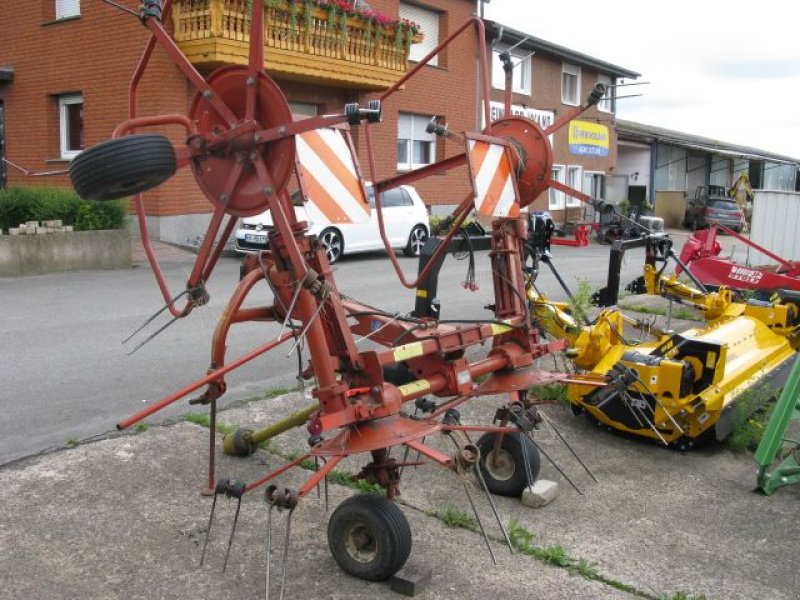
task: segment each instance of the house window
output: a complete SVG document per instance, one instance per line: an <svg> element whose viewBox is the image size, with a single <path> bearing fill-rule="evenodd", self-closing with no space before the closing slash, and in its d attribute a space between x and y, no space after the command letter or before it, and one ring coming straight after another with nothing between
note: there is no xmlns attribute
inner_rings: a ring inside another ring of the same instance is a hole
<svg viewBox="0 0 800 600"><path fill-rule="evenodd" d="M570 105L578 105L581 92L580 87L580 81L581 69L579 66L568 63L563 63L562 68L562 103Z"/></svg>
<svg viewBox="0 0 800 600"><path fill-rule="evenodd" d="M520 94L531 95L531 56L524 54L511 52L511 59L514 66L512 73L512 91ZM504 51L503 47L492 50L492 58L491 75L493 88L501 90L505 90L505 72L503 68L503 64L500 59L500 54Z"/></svg>
<svg viewBox="0 0 800 600"><path fill-rule="evenodd" d="M81 152L84 148L84 130L83 107L83 100L81 95L67 95L58 97L60 136L60 156L64 159L71 159Z"/></svg>
<svg viewBox="0 0 800 600"><path fill-rule="evenodd" d="M423 38L422 42L411 45L409 53L409 60L418 62L426 56L439 45L439 23L440 13L402 2L399 3L399 15L401 19L409 20L419 25ZM439 56L438 55L426 64L437 66Z"/></svg>
<svg viewBox="0 0 800 600"><path fill-rule="evenodd" d="M306 116L309 117L317 116L319 112L318 107L316 104L307 103L303 102L295 102L291 101L288 103L290 109L293 114Z"/></svg>
<svg viewBox="0 0 800 600"><path fill-rule="evenodd" d="M550 186L549 191L549 199L548 206L550 210L557 210L565 208L565 193ZM551 173L551 179L561 183L565 183L565 167L562 165L553 165Z"/></svg>
<svg viewBox="0 0 800 600"><path fill-rule="evenodd" d="M609 113L613 113L615 109L614 102L615 88L611 87L614 83L611 77L604 75L599 75L598 79L598 83L603 84L607 86L606 92L599 102L597 106L600 111Z"/></svg>
<svg viewBox="0 0 800 600"><path fill-rule="evenodd" d="M435 161L435 135L426 131L426 127L433 117L428 115L400 113L398 118L397 165L398 170L406 170L430 164Z"/></svg>
<svg viewBox="0 0 800 600"><path fill-rule="evenodd" d="M582 191L582 168L579 166L568 166L566 173L566 185L578 191ZM581 206L581 200L572 196L567 195L566 200L566 206L570 207Z"/></svg>
<svg viewBox="0 0 800 600"><path fill-rule="evenodd" d="M80 16L80 0L55 0L55 15L57 20Z"/></svg>

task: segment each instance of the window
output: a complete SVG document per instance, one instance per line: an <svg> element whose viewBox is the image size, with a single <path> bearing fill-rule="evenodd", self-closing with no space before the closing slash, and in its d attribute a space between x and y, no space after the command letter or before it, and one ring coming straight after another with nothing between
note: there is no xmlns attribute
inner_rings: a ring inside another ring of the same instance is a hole
<svg viewBox="0 0 800 600"><path fill-rule="evenodd" d="M398 121L397 162L397 169L404 170L420 167L434 162L435 156L435 134L425 132L426 128L433 116L405 113L400 113Z"/></svg>
<svg viewBox="0 0 800 600"><path fill-rule="evenodd" d="M664 190L687 190L687 154L684 148L662 144L658 144L655 177L655 188L657 191Z"/></svg>
<svg viewBox="0 0 800 600"><path fill-rule="evenodd" d="M531 57L528 55L511 52L511 59L514 66L512 80L512 91L520 94L531 95ZM501 90L505 90L505 72L503 68L503 64L500 59L500 54L504 51L503 47L492 50L492 62L491 69L492 87Z"/></svg>
<svg viewBox="0 0 800 600"><path fill-rule="evenodd" d="M413 206L413 202L409 194L401 188L394 188L384 192L381 196L381 204L382 208L390 208L408 206ZM368 200L371 208L375 208L375 196L374 189L371 185L368 189Z"/></svg>
<svg viewBox="0 0 800 600"><path fill-rule="evenodd" d="M64 159L71 159L81 152L84 148L83 102L82 95L66 95L58 98L60 133L60 156Z"/></svg>
<svg viewBox="0 0 800 600"><path fill-rule="evenodd" d="M550 210L554 210L563 209L565 206L565 193L550 186L549 191L549 201L548 206ZM551 179L565 184L565 167L562 165L553 165L551 175Z"/></svg>
<svg viewBox="0 0 800 600"><path fill-rule="evenodd" d="M437 12L402 2L399 3L399 14L400 18L412 21L419 25L423 38L422 42L410 45L409 60L418 62L426 56L439 45L439 13ZM438 55L426 64L437 66L439 56Z"/></svg>
<svg viewBox="0 0 800 600"><path fill-rule="evenodd" d="M591 172L584 172L583 181L583 192L589 195L592 199L599 200L605 200L606 195L605 190L605 176L603 173Z"/></svg>
<svg viewBox="0 0 800 600"><path fill-rule="evenodd" d="M599 102L597 106L599 111L613 113L615 108L614 105L615 88L611 87L614 82L611 77L604 75L598 75L598 82L607 86L606 92L602 99Z"/></svg>
<svg viewBox="0 0 800 600"><path fill-rule="evenodd" d="M80 16L80 0L55 0L55 14L57 20Z"/></svg>
<svg viewBox="0 0 800 600"><path fill-rule="evenodd" d="M295 102L291 101L287 104L289 104L290 109L293 114L301 115L311 117L318 115L318 106L314 104L302 102Z"/></svg>
<svg viewBox="0 0 800 600"><path fill-rule="evenodd" d="M572 105L578 105L581 93L580 86L581 67L568 63L563 63L562 68L562 103Z"/></svg>
<svg viewBox="0 0 800 600"><path fill-rule="evenodd" d="M566 174L566 185L578 191L582 191L582 167L578 166L568 166ZM566 206L570 207L581 206L581 200L572 196L568 195L566 197Z"/></svg>

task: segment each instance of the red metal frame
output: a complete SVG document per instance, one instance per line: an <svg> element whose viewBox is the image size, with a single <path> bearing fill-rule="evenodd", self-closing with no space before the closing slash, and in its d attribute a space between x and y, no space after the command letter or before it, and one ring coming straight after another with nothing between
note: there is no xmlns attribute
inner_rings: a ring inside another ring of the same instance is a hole
<svg viewBox="0 0 800 600"><path fill-rule="evenodd" d="M254 2L247 67L224 67L204 79L180 51L156 17L143 19L151 34L131 80L129 119L115 130L117 136L138 128L178 124L187 130L186 148L177 150L180 166L189 166L215 209L186 287L190 290L201 289L210 276L237 216L269 207L274 222L269 251L248 263L248 271L234 292L215 330L210 371L200 379L119 423L118 428L128 427L203 386L208 386L200 401L210 405L211 421L208 489L214 488L216 401L225 392L225 374L297 335L290 331L226 364L226 341L232 325L256 321L293 319L301 324L312 363L308 373L318 380L314 393L320 409L309 418L309 430L318 435L336 429L341 431L309 452L247 486L248 491L264 484L311 456L330 456L324 468L313 475L298 491L302 498L346 455L371 451L374 465L386 465L385 448L402 444L447 467L453 458L426 446L421 439L438 431L517 431L508 426L445 426L436 419L445 411L475 396L507 391L514 402L528 386L562 377L533 369L535 358L564 347L564 342L542 343L530 319L522 270L527 229L524 218L504 218L493 221L491 259L495 301L494 322L462 326L444 325L433 320L408 322L340 297L323 248L307 234L308 224L297 221L286 190L288 154L294 156L293 136L316 128L352 122L353 114L330 115L298 121L280 121L289 109L283 94L263 72L263 2ZM482 133L512 147L522 207L551 185L580 197L580 193L549 179L553 154L546 137L590 106L576 107L545 131L531 121L514 116L491 123L488 67L483 22L476 17L462 25L381 96L384 101L455 39L473 26L480 52L479 63L486 130ZM181 116L137 117L136 92L157 43L198 90L189 118ZM450 241L474 205L472 193L454 210L455 226L415 281L407 281L386 237L379 193L467 163L466 154L378 182L369 122L363 122L371 177L375 185L379 229L393 266L403 286L416 287L442 257ZM192 296L183 308L176 307L147 233L142 195L135 200L144 247L163 295L173 315L186 316L199 302ZM454 398L441 405L429 419L409 420L400 414L403 403L431 394ZM419 379L407 386L395 386L384 380L383 367L405 362ZM276 294L275 305L241 308L249 293L263 278ZM488 356L470 363L464 356L467 348L490 340ZM387 349L358 351L353 335L367 335ZM166 0L162 13L167 19L173 2ZM386 487L390 496L397 492L397 481ZM487 375L492 377L478 386L475 379ZM381 327L375 332L371 323L377 321Z"/></svg>
<svg viewBox="0 0 800 600"><path fill-rule="evenodd" d="M685 243L680 253L681 262L688 267L693 275L705 285L724 286L735 289L759 290L770 291L781 289L800 290L800 263L788 261L723 225L712 225L709 229L697 230ZM721 249L720 243L716 240L717 230L721 230L777 262L780 266L776 268L741 265L726 257L719 256ZM680 273L682 268L679 264L676 268L676 273Z"/></svg>

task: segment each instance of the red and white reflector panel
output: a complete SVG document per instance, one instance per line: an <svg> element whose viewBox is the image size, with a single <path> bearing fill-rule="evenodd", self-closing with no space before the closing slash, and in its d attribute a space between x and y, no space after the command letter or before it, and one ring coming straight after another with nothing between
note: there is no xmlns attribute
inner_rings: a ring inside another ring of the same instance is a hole
<svg viewBox="0 0 800 600"><path fill-rule="evenodd" d="M475 197L474 203L477 214L484 217L514 217L520 214L520 202L510 156L507 147L503 144L476 138L468 137L467 142L467 148L469 160L469 170L472 180Z"/></svg>
<svg viewBox="0 0 800 600"><path fill-rule="evenodd" d="M366 223L370 220L370 209L363 183L359 175L350 145L343 130L328 128L323 128L296 135L296 165L304 194L307 199L306 212L309 219L344 224L351 223L355 224Z"/></svg>

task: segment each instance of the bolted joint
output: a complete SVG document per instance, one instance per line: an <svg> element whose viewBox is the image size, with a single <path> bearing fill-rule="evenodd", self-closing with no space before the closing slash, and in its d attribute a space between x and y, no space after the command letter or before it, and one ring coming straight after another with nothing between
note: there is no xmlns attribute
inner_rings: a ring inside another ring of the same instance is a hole
<svg viewBox="0 0 800 600"><path fill-rule="evenodd" d="M153 18L160 22L162 19L162 9L160 0L142 0L140 7L140 19L143 24L146 24L146 21Z"/></svg>

